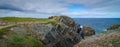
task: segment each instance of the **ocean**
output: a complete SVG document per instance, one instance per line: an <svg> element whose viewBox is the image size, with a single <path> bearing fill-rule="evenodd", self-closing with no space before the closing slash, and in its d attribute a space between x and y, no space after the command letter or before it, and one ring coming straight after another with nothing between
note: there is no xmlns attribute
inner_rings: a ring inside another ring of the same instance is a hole
<svg viewBox="0 0 120 47"><path fill-rule="evenodd" d="M98 34L101 32L102 32L111 26L111 25L116 24L120 24L120 18L73 18L75 21L81 25L85 26L89 26L95 29L97 35Z"/></svg>

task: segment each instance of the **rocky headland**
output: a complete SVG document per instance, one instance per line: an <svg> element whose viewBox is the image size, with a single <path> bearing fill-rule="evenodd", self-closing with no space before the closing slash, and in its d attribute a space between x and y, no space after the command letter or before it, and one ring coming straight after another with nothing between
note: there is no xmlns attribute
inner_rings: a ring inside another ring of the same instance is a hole
<svg viewBox="0 0 120 47"><path fill-rule="evenodd" d="M72 47L76 44L81 41L82 38L79 35L79 33L76 33L79 31L80 25L81 24L76 23L72 18L65 16L53 16L51 17L47 18L49 19L42 19L26 18L22 18L10 17L0 18L0 47ZM87 32L89 35L93 35L93 29L92 29L89 27L85 27L85 29L83 30L85 30L84 34L87 35ZM90 31L90 33L88 32L85 31Z"/></svg>
<svg viewBox="0 0 120 47"><path fill-rule="evenodd" d="M120 47L120 24L114 24L116 25L111 25L107 30L102 32L98 35L94 35L92 36L86 37L86 39L81 41L73 47Z"/></svg>
<svg viewBox="0 0 120 47"><path fill-rule="evenodd" d="M91 27L87 26L83 26L83 33L85 37L85 39L82 39L82 38L78 32L80 31L80 27L81 25L76 22L71 18L66 16L52 16L48 18L22 18L12 17L8 17L0 18L0 47L116 47L120 46L119 43L120 45L120 26L116 25L114 25L109 28L105 31L99 34L100 35L95 35L95 29L94 29Z"/></svg>

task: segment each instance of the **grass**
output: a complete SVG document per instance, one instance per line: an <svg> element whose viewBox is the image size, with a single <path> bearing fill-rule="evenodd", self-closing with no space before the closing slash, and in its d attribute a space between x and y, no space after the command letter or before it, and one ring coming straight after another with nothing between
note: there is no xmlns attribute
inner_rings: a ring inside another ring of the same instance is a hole
<svg viewBox="0 0 120 47"><path fill-rule="evenodd" d="M50 24L54 25L58 24L58 20L56 20L56 18L51 19L43 18L24 18L12 17L3 17L5 18L0 18L3 20L7 22L31 22L35 23L36 22L42 24Z"/></svg>
<svg viewBox="0 0 120 47"><path fill-rule="evenodd" d="M44 18L39 18L41 19L35 18L24 18L12 17L3 17L5 18L0 18L3 20L9 22L28 22L41 21L46 21L48 19Z"/></svg>
<svg viewBox="0 0 120 47"><path fill-rule="evenodd" d="M9 36L9 40L5 42L8 42L8 43L6 43L7 47L44 47L44 46L41 41L40 41L33 37L29 36L23 36L15 34L12 34ZM59 22L60 21L56 18L49 19L43 18L37 19L39 18L24 18L10 17L3 17L5 18L0 18L1 19L7 22L24 22L22 23L27 22L33 22L33 23L37 22L41 24L48 24L57 25ZM0 29L0 38L3 39L5 39L1 37L4 35L7 35L8 32L12 26L11 27L7 27L7 28ZM10 39L11 37L12 39L13 40L9 42Z"/></svg>
<svg viewBox="0 0 120 47"><path fill-rule="evenodd" d="M44 47L42 43L43 42L41 42L38 40L30 36L25 36L25 38L31 45L32 43L32 47Z"/></svg>
<svg viewBox="0 0 120 47"><path fill-rule="evenodd" d="M23 40L23 38L18 36L13 36L13 41L16 42L22 42Z"/></svg>
<svg viewBox="0 0 120 47"><path fill-rule="evenodd" d="M45 24L49 24L56 25L59 23L57 20L53 19L51 19L47 20L39 23Z"/></svg>
<svg viewBox="0 0 120 47"><path fill-rule="evenodd" d="M8 46L6 47L44 47L44 46L41 41L37 40L35 37L27 36L23 36L16 34L15 35L12 31L11 34L9 31L12 26L13 27L12 25L11 27L9 27L1 29L0 30L0 39L6 39L7 41L4 42L7 44L4 44ZM37 22L41 24L49 24L56 25L60 22L57 20L57 18L48 19L44 18L38 18L40 19L36 18L24 18L10 17L3 17L5 18L0 18L1 19L4 21L9 22L19 22L17 23L21 22L25 23L23 22L33 22L33 23ZM3 38L3 35L6 35L7 37L7 38ZM7 36L7 35L8 35L9 36ZM9 40L7 40L7 39L8 39Z"/></svg>
<svg viewBox="0 0 120 47"><path fill-rule="evenodd" d="M24 36L14 35L12 38L13 41L8 43L7 42L7 47L44 47L42 43L43 42L41 42L35 38L34 38L30 36Z"/></svg>
<svg viewBox="0 0 120 47"><path fill-rule="evenodd" d="M25 43L24 42L24 38L23 38L19 36L15 35L11 38L13 39L13 43L12 41L8 43L7 42L7 47L24 47Z"/></svg>

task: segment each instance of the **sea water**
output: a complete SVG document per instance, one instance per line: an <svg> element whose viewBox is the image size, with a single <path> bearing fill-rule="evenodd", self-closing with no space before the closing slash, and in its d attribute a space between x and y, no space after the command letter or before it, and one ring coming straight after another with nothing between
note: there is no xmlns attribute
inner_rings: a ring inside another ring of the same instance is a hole
<svg viewBox="0 0 120 47"><path fill-rule="evenodd" d="M120 18L73 18L75 21L81 25L85 26L89 26L95 29L97 35L98 34L101 32L102 32L111 26L111 25L116 24L120 24Z"/></svg>

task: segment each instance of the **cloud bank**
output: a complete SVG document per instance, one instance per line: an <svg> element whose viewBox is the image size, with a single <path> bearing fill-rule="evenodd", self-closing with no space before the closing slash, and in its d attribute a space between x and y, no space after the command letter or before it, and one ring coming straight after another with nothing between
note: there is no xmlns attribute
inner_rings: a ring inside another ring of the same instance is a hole
<svg viewBox="0 0 120 47"><path fill-rule="evenodd" d="M119 4L120 0L1 0L0 3L0 17L10 16L21 17L29 17L44 18L48 18L46 17L57 15L55 16L63 15L67 15L74 18L120 18L120 5L119 7L120 3Z"/></svg>

